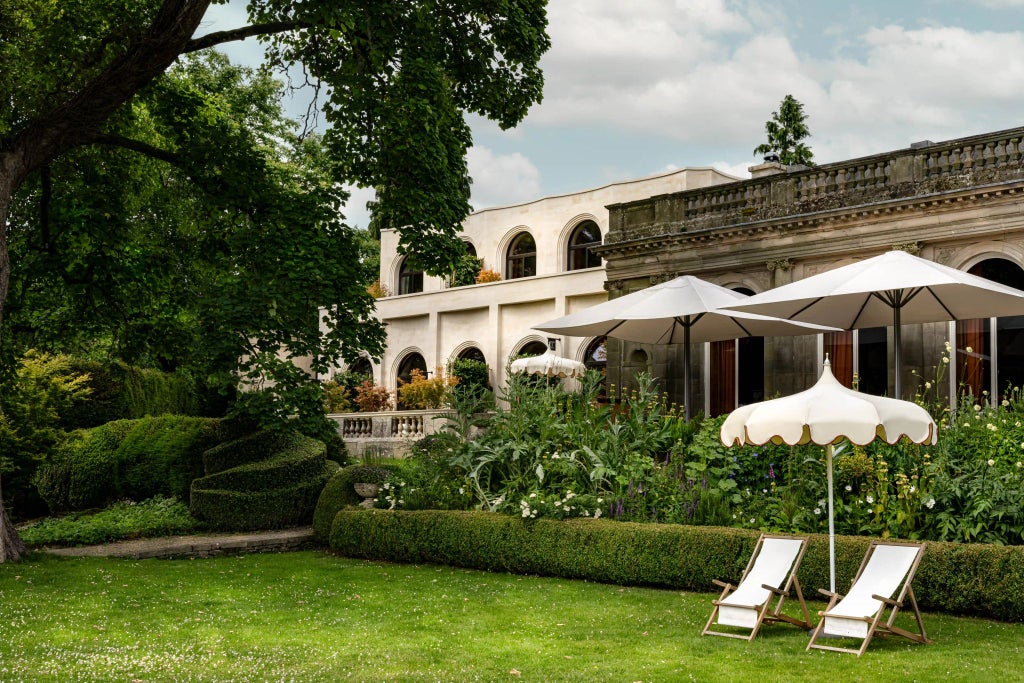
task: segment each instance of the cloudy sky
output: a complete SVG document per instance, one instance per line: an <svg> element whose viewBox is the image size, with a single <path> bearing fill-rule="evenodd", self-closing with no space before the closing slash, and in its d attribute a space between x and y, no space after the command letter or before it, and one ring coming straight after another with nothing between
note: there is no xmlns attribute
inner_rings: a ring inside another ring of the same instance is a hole
<svg viewBox="0 0 1024 683"><path fill-rule="evenodd" d="M743 177L756 159L751 150L764 140L764 123L787 93L803 102L812 136L809 143L819 164L902 148L922 139L937 141L1024 125L1024 0L622 0L549 0L549 30L553 46L544 59L545 96L517 129L504 132L485 120L472 120L475 144L469 156L474 208L511 204L689 166L712 166ZM234 1L217 9L209 30L233 27L244 18L244 2ZM354 193L349 219L365 225L365 192ZM228 52L237 60L251 60L259 47L251 41Z"/></svg>

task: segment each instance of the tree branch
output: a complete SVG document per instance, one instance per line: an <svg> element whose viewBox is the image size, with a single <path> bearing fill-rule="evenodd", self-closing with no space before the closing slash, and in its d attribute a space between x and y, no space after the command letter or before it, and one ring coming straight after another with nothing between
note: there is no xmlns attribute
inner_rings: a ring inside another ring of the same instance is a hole
<svg viewBox="0 0 1024 683"><path fill-rule="evenodd" d="M270 35L287 32L301 28L311 28L312 24L297 22L276 22L272 23L252 25L230 30L214 32L191 40L184 46L183 54L200 50L228 42L244 40L249 37L261 35Z"/></svg>
<svg viewBox="0 0 1024 683"><path fill-rule="evenodd" d="M179 156L170 152L137 140L116 135L98 135L93 140L94 144L106 145L119 147L140 153L152 158L176 165L180 165L181 161Z"/></svg>
<svg viewBox="0 0 1024 683"><path fill-rule="evenodd" d="M110 116L139 90L165 71L177 58L206 13L211 0L162 0L160 7L150 26L100 73L66 100L57 102L53 109L37 117L11 141L11 184L17 188L25 177L67 150L94 140Z"/></svg>

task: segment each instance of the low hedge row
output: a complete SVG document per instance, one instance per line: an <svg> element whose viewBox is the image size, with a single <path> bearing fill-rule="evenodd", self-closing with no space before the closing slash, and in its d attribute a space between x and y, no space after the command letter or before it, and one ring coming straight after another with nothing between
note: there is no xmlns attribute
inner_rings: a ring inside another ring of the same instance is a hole
<svg viewBox="0 0 1024 683"><path fill-rule="evenodd" d="M323 485L338 471L338 464L326 459L324 443L295 432L285 433L258 432L221 445L204 453L206 476L194 480L191 485L190 510L193 515L214 529L243 531L294 526L310 522Z"/></svg>
<svg viewBox="0 0 1024 683"><path fill-rule="evenodd" d="M225 431L219 419L167 415L133 420L118 420L92 429L75 431L37 471L35 481L38 491L52 511L84 510L125 498L139 501L160 495L186 500L192 479L203 474L203 452L220 441Z"/></svg>
<svg viewBox="0 0 1024 683"><path fill-rule="evenodd" d="M341 469L325 485L317 502L313 518L314 537L317 542L328 544L331 526L337 512L345 507L359 505L363 499L354 491L354 484L363 482L381 484L387 481L392 470L386 463L380 466L366 465L352 465Z"/></svg>
<svg viewBox="0 0 1024 683"><path fill-rule="evenodd" d="M705 591L712 590L712 579L737 581L748 561L759 533L729 528L627 523L594 519L552 520L526 520L494 513L446 511L396 511L343 509L335 515L329 538L331 548L343 555L409 563L433 563L495 571L556 576L627 585L646 585ZM913 586L921 608L959 614L979 615L1009 621L1024 620L1024 546L999 546L929 542ZM798 576L806 598L818 598L817 588L829 588L828 536L813 534ZM837 588L841 592L848 588L871 540L863 537L836 537Z"/></svg>

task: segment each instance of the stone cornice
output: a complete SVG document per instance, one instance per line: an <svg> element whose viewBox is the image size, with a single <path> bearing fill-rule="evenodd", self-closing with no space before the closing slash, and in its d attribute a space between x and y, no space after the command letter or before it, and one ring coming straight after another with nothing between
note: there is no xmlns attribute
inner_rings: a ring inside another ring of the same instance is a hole
<svg viewBox="0 0 1024 683"><path fill-rule="evenodd" d="M625 257L660 249L702 245L817 228L830 224L859 222L867 220L877 220L881 215L897 218L902 215L939 209L949 210L954 204L966 207L983 201L990 206L993 199L1004 199L1011 202L1024 199L1024 179L1014 179L1006 181L954 190L945 190L909 197L905 197L806 213L794 214L771 219L742 222L724 226L640 236L607 243L598 250L603 258ZM900 237L905 242L913 236ZM889 235L888 243L895 241Z"/></svg>
<svg viewBox="0 0 1024 683"><path fill-rule="evenodd" d="M629 253L635 244L659 245L676 243L682 234L686 241L702 241L754 235L764 231L783 231L824 220L855 220L858 215L899 211L957 197L983 196L978 192L998 191L1024 180L1024 127L938 143L922 143L902 150L809 168L789 167L783 172L763 177L655 196L642 200L609 206L609 230L601 254Z"/></svg>

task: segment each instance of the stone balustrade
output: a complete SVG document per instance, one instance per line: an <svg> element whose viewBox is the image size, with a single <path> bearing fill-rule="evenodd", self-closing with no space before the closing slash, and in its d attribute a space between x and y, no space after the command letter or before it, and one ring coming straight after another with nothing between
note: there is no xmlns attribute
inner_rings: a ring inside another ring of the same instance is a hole
<svg viewBox="0 0 1024 683"><path fill-rule="evenodd" d="M341 413L327 415L336 422L339 434L345 442L350 454L357 456L376 453L392 455L402 455L410 443L440 430L444 423L445 410L407 410L370 413Z"/></svg>
<svg viewBox="0 0 1024 683"><path fill-rule="evenodd" d="M764 221L781 217L806 214L1012 180L1024 179L1024 127L939 143L921 142L903 150L813 167L779 167L779 171L748 180L658 196L610 206L610 229L602 252L605 256L630 247L628 242Z"/></svg>

